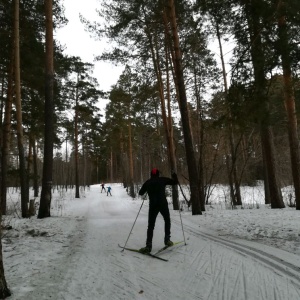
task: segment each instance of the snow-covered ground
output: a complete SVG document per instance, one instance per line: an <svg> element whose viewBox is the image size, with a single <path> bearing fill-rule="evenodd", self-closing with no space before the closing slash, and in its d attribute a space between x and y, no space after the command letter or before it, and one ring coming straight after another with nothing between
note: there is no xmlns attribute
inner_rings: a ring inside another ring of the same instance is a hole
<svg viewBox="0 0 300 300"><path fill-rule="evenodd" d="M243 196L247 209L230 210L225 208L228 192L224 187L217 187L211 197L212 203L201 216L192 216L190 211L173 211L170 204L172 220L172 241L179 241L185 239L185 243L172 247L159 255L169 261L167 262L155 259L119 248L118 243L124 245L128 237L127 247L139 248L144 246L146 237L148 202L141 199L132 200L120 184L113 184L112 189L112 197L100 192L100 185L95 185L81 192L81 199L74 199L74 191L54 191L52 203L52 217L40 220L35 217L28 219L19 219L19 193L10 191L11 214L4 218L3 225L11 229L4 230L2 239L6 280L13 294L9 299L39 300L44 299L66 300L83 299L81 300L116 299L132 300L137 299L180 300L190 299L221 300L262 300L300 300L300 213L293 208L274 210L261 204L262 194L258 187L243 189ZM153 253L163 246L164 224L160 214L157 219L153 243Z"/></svg>

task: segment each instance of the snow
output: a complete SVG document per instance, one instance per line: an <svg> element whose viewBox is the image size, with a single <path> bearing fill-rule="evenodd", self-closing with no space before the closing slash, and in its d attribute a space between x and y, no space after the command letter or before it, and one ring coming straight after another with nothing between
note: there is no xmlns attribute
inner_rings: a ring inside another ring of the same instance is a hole
<svg viewBox="0 0 300 300"><path fill-rule="evenodd" d="M54 190L52 202L52 217L40 220L35 217L28 219L19 218L19 192L10 190L10 214L4 217L3 225L12 228L3 231L3 249L5 273L8 285L13 295L8 299L45 299L74 300L122 299L126 300L143 299L175 300L179 299L234 300L248 299L281 300L300 300L300 230L300 213L293 208L272 209L262 204L262 190L258 187L246 188L242 190L245 201L244 209L227 210L228 192L225 187L217 186L213 191L211 203L203 214L195 217L186 207L181 213L170 208L172 223L172 241L179 241L185 239L185 243L170 248L159 254L166 262L118 248L118 243L124 245L128 237L127 247L142 248L145 243L147 224L148 202L139 198L132 200L120 184L112 184L112 197L100 192L100 184L80 191L81 199L74 199L75 191ZM164 223L160 214L157 219L154 235L152 253L163 247Z"/></svg>

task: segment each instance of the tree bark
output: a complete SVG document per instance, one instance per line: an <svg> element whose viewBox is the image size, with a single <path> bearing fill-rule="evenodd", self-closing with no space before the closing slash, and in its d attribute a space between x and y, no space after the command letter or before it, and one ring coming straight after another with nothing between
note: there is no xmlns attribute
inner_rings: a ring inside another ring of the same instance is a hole
<svg viewBox="0 0 300 300"><path fill-rule="evenodd" d="M171 101L169 71L169 63L168 65L169 58L168 47L166 47L166 72L167 80L166 84L167 86L167 108L168 112L167 125L167 133L168 133L167 137L168 141L169 157L169 162L171 173L175 172L177 175L177 164L175 151L174 138L174 134L172 118ZM173 185L172 188L172 197L173 209L175 210L179 210L180 208L179 202L178 185Z"/></svg>
<svg viewBox="0 0 300 300"><path fill-rule="evenodd" d="M21 93L20 68L20 50L19 45L20 41L19 36L19 1L17 0L15 1L14 22L14 27L15 49L15 104L16 108L17 130L17 138L18 144L20 176L21 198L21 203L22 217L27 219L28 215L29 193L28 176L26 168L25 155L23 143L23 135L22 116Z"/></svg>
<svg viewBox="0 0 300 300"><path fill-rule="evenodd" d="M11 295L11 293L9 289L8 288L5 276L4 269L2 249L2 239L0 239L0 299L5 299ZM0 224L2 224L2 218L1 209L0 212ZM2 226L0 226L0 234L2 237Z"/></svg>
<svg viewBox="0 0 300 300"><path fill-rule="evenodd" d="M300 159L299 146L298 129L296 112L295 101L295 97L293 88L290 55L290 48L285 14L285 3L281 0L280 0L278 6L278 10L279 14L278 21L279 48L282 61L283 76L284 90L284 102L287 114L288 122L288 130L290 151L292 172L293 179L295 192L296 204L296 209L300 211Z"/></svg>
<svg viewBox="0 0 300 300"><path fill-rule="evenodd" d="M33 139L33 183L34 193L34 197L38 197L39 193L39 178L38 171L37 160L37 156L36 141L34 137Z"/></svg>
<svg viewBox="0 0 300 300"><path fill-rule="evenodd" d="M228 164L228 172L231 198L233 205L242 205L242 201L240 189L240 185L237 174L238 173L237 164L237 157L234 145L235 145L235 140L234 136L232 120L231 116L232 116L231 110L229 106L228 101L226 101L229 120L228 129L229 149L230 153L227 157L226 163ZM216 33L219 45L222 71L226 100L228 95L228 90L227 77L224 58L221 40L221 35L218 22L216 20Z"/></svg>
<svg viewBox="0 0 300 300"><path fill-rule="evenodd" d="M285 207L282 196L276 170L276 165L275 152L273 140L273 135L271 126L262 126L261 131L263 151L265 152L265 161L267 173L268 181L268 186L271 202L271 208L283 208Z"/></svg>
<svg viewBox="0 0 300 300"><path fill-rule="evenodd" d="M10 145L11 123L12 106L13 100L13 88L14 60L14 45L11 56L11 60L9 66L8 76L7 97L5 104L5 110L3 128L2 151L2 156L1 160L2 164L1 175L2 176L1 181L1 207L2 215L6 215L7 197L6 198L7 189L7 181L8 161L8 157Z"/></svg>
<svg viewBox="0 0 300 300"><path fill-rule="evenodd" d="M199 182L199 178L196 160L194 150L191 131L187 101L184 79L181 51L180 47L179 36L177 29L177 25L175 9L174 2L173 0L167 0L166 3L166 7L168 12L168 16L171 28L172 36L173 47L172 51L174 51L174 65L176 80L175 84L177 85L178 89L178 93L180 105L179 105L181 117L184 139L187 163L188 167L189 177L191 192L192 214L195 215L202 214L201 210L200 195Z"/></svg>
<svg viewBox="0 0 300 300"><path fill-rule="evenodd" d="M75 109L74 128L74 141L75 153L74 157L75 161L75 198L80 198L79 187L79 144L78 146L79 143L78 138L79 140L78 127L78 90L79 74L77 74L77 83L75 97L76 97L75 102Z"/></svg>
<svg viewBox="0 0 300 300"><path fill-rule="evenodd" d="M162 74L161 68L159 63L160 59L158 56L158 48L157 43L153 43L152 39L152 35L146 27L146 34L148 38L150 45L152 59L157 81L158 90L160 99L161 107L162 117L167 145L169 164L171 172L177 172L177 168L175 152L173 138L173 134L172 117L170 105L169 77L169 72L168 63L169 59L168 46L165 47L166 59L165 57L166 65L166 71L167 83L166 81L167 89L167 99L168 117L166 111L167 111L165 102L167 102L165 98L164 93ZM173 210L179 210L178 187L176 186L172 186L172 196ZM167 34L164 35L167 36Z"/></svg>
<svg viewBox="0 0 300 300"><path fill-rule="evenodd" d="M53 91L54 77L53 54L53 4L52 0L45 0L46 33L46 55L45 98L45 129L44 152L43 174L42 183L42 187L39 210L38 218L50 217L51 195L52 182L53 170L53 150L54 128L54 116L53 118L54 110Z"/></svg>
<svg viewBox="0 0 300 300"><path fill-rule="evenodd" d="M264 53L262 46L260 24L259 22L260 18L260 11L258 11L258 0L253 0L245 4L246 13L248 22L251 46L250 50L254 72L255 92L255 101L257 101L260 123L262 149L265 153L265 163L267 179L271 202L271 208L284 208L285 206L283 202L281 191L277 176L275 152L272 131L269 121L269 114L270 116L268 98L266 92L265 63Z"/></svg>
<svg viewBox="0 0 300 300"><path fill-rule="evenodd" d="M134 173L133 156L132 137L132 130L130 117L129 116L128 125L128 141L129 147L128 151L129 163L129 168L130 188L130 196L134 198L135 198L134 183Z"/></svg>
<svg viewBox="0 0 300 300"><path fill-rule="evenodd" d="M197 77L196 70L194 70L194 84L196 100L197 114L197 119L198 125L197 125L199 132L197 132L198 139L197 143L198 143L199 158L198 163L199 178L199 182L201 210L205 210L205 192L204 171L204 162L205 158L204 154L204 130L203 115L201 101L200 96L200 92L197 86Z"/></svg>

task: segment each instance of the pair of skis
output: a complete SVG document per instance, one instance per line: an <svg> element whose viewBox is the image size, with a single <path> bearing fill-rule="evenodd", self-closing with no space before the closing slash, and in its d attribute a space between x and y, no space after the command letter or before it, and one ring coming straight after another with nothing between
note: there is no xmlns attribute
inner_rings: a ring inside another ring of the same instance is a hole
<svg viewBox="0 0 300 300"><path fill-rule="evenodd" d="M130 251L138 253L149 256L153 258L154 258L164 261L168 261L168 260L163 258L159 256L158 255L158 254L167 249L176 245L184 242L185 241L180 241L178 242L174 242L173 245L169 246L165 246L159 250L155 253L154 254L148 253L143 253L139 251L141 250L131 248L123 247L122 246L118 244L119 247Z"/></svg>

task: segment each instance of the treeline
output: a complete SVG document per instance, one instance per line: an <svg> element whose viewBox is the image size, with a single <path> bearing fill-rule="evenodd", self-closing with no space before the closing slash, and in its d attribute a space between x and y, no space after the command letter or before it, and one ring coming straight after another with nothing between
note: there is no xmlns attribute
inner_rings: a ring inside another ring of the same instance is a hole
<svg viewBox="0 0 300 300"><path fill-rule="evenodd" d="M82 17L83 25L97 38L109 38L114 46L112 51L100 54L97 59L125 65L125 70L107 97L111 100L106 108L105 123L101 122L101 113L97 105L100 98L106 97L100 89L96 78L92 77L93 65L82 62L78 57L65 57L62 46L54 38L53 59L52 113L46 109L45 77L46 63L45 7L43 1L21 0L18 7L20 17L16 18L16 1L1 0L1 33L2 49L0 58L2 129L1 150L1 198L2 214L6 209L6 186L21 184L22 216L26 218L29 186L34 186L37 196L39 185L50 191L51 185L76 185L76 197L80 197L79 186L108 181L122 181L134 198L137 185L146 179L152 166L159 167L165 176L174 171L179 174L181 182L190 186L190 203L193 214L201 214L209 200L209 193L212 183L222 183L230 185L232 205L242 205L240 186L263 180L265 187L265 201L275 208L284 207L281 191L282 186L293 185L295 190L295 207L299 209L300 180L299 169L300 165L296 103L299 96L298 66L299 62L299 5L297 1L211 1L117 1L99 3L99 24L90 22ZM53 1L53 31L65 24L63 4L59 1ZM47 181L43 182L45 164L47 153L51 154L47 177ZM173 207L178 210L178 189L173 189ZM226 60L224 45L230 43L230 62ZM19 88L17 82L16 53L19 53ZM45 128L50 115L53 119L50 131ZM211 50L212 40L219 46ZM55 151L46 151L51 144ZM47 133L51 141L47 145Z"/></svg>
<svg viewBox="0 0 300 300"><path fill-rule="evenodd" d="M35 186L35 197L39 196L38 188L42 185L43 169L46 154L51 157L47 161L48 170L47 181L51 192L51 185L62 184L76 185L76 196L79 197L79 185L90 184L97 179L91 177L94 171L90 171L88 166L96 162L100 152L100 148L97 141L101 135L101 112L98 106L99 99L104 96L97 81L93 76L93 65L82 61L79 57L67 57L63 52L64 45L60 45L53 37L53 33L67 22L64 16L63 1L53 1L50 11L53 19L47 19L46 12L47 2L30 0L17 1L0 0L1 21L0 26L1 43L0 62L1 111L1 202L2 214L6 214L6 187L18 185L21 187L22 213L23 218L28 216L27 206L29 194L29 186ZM57 163L64 170L57 173ZM89 175L83 176L83 171L78 169L86 170ZM49 28L47 34L46 27L48 23Z"/></svg>
<svg viewBox="0 0 300 300"><path fill-rule="evenodd" d="M7 204L7 188L11 186L20 186L22 218L30 217L29 204L29 187L34 187L34 196L40 198L38 218L50 217L51 199L52 189L59 185L67 187L75 185L76 197L79 198L79 185L87 185L92 183L98 175L95 171L94 164L100 155L100 149L98 140L101 136L101 113L98 107L98 100L105 95L100 89L97 80L92 76L93 65L82 61L79 57L67 57L63 52L64 45L60 45L55 39L55 31L67 22L64 15L63 1L49 0L0 0L0 38L1 42L0 55L0 115L1 119L0 126L0 183L1 215L6 214ZM0 242L0 298L3 299L10 295L4 276L2 254Z"/></svg>
<svg viewBox="0 0 300 300"><path fill-rule="evenodd" d="M22 217L28 217L29 186L34 186L36 198L40 194L39 218L50 217L51 190L56 185L75 186L75 197L79 198L79 186L106 181L122 181L134 198L136 186L148 177L150 169L155 166L167 177L174 170L179 176L180 182L188 185L190 189L188 200L193 215L201 214L209 200L210 189L213 183L229 184L232 205L241 205L243 201L240 191L241 184L253 184L262 179L265 187L265 201L273 208L285 207L281 192L282 186L293 185L295 208L300 210L300 161L298 129L299 77L300 0L197 0L159 0L155 1L135 0L99 1L99 22L93 23L81 16L82 22L95 38L111 40L112 50L98 55L97 59L124 65L125 70L107 97L110 101L106 109L104 124L98 105L99 99L105 97L92 73L93 65L83 62L80 58L64 56L63 47L55 39L55 30L67 22L64 16L63 0L0 0L0 34L1 42L0 61L1 113L0 190L2 215L6 213L6 191L8 186L20 184ZM9 296L0 256L0 299ZM174 209L178 209L178 189L174 187L172 193ZM225 58L230 44L230 62ZM210 46L213 40L218 46L212 51Z"/></svg>
<svg viewBox="0 0 300 300"><path fill-rule="evenodd" d="M134 183L139 183L148 177L152 165L160 168L164 175L169 175L173 169L179 174L181 181L190 185L190 199L193 214L201 214L209 200L209 193L212 183L224 183L229 185L232 205L242 205L240 186L244 184L253 184L262 179L265 187L265 202L270 203L272 208L283 208L285 204L282 198L281 188L288 185L294 185L294 202L296 209L300 209L300 168L297 103L299 103L299 37L300 1L263 0L181 1L122 1L101 2L99 14L106 19L106 23L92 24L87 20L83 20L88 30L98 38L108 37L115 46L113 50L101 55L97 58L127 65L124 72L110 94L110 101L106 111L106 121L103 127L108 145L106 155L111 161L111 172L116 180L119 174L130 188L130 194L135 195ZM173 203L175 210L179 192L173 190ZM229 45L231 58L228 63L225 55ZM210 45L213 40L218 45L212 53Z"/></svg>
<svg viewBox="0 0 300 300"><path fill-rule="evenodd" d="M179 173L182 182L190 185L193 214L200 214L209 200L209 190L212 183L224 183L230 185L232 205L241 205L240 184L254 184L258 179L265 182L265 200L275 208L284 207L280 188L287 185L295 185L295 206L298 201L299 164L296 101L299 96L298 70L299 48L297 41L299 34L299 5L297 1L286 3L279 1L228 1L156 1L149 3L142 1L116 1L99 3L99 20L105 18L106 23L92 24L88 20L82 19L87 29L98 38L107 37L116 45L113 50L98 56L98 60L107 60L127 66L110 93L104 124L100 121L100 112L96 105L100 97L104 97L95 78L91 77L92 65L84 63L77 57L66 57L63 53L63 47L54 40L54 62L55 78L53 90L54 108L54 148L61 153L53 159L63 166L61 171L53 173L53 184L74 184L79 198L79 185L97 183L101 180L112 181L122 181L135 197L135 185L146 179L152 166L158 166L166 176L173 170ZM20 1L20 57L23 140L26 162L26 181L37 187L41 184L42 170L33 166L43 163L44 125L44 82L45 60L44 43L45 31L43 2L29 1ZM2 120L3 166L7 164L2 177L2 199L5 204L5 186L17 183L15 173L20 171L16 137L17 117L15 106L11 107L10 118L4 119L9 110L7 103L14 102L14 74L8 71L13 70L14 36L14 1L2 1L1 36L5 46L1 54ZM54 30L65 23L62 4L58 1L53 1ZM224 45L230 41L231 61L226 61ZM211 52L210 41L215 41L218 46L213 50L218 54ZM173 190L174 209L178 200L178 193ZM93 167L83 176L86 163ZM5 205L1 208L5 214Z"/></svg>

